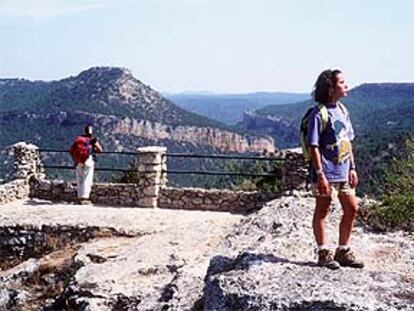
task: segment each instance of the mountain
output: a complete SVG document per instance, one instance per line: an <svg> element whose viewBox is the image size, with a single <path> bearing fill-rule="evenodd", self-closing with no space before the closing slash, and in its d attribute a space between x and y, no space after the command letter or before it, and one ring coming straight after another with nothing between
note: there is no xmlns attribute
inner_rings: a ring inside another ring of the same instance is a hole
<svg viewBox="0 0 414 311"><path fill-rule="evenodd" d="M353 89L349 93L342 101L345 103L349 110L354 127L358 136L372 132L389 131L401 131L414 129L414 124L412 121L414 118L414 83L384 83L382 84L364 84ZM252 131L257 134L265 134L277 137L278 147L291 147L299 145L299 139L298 132L300 120L306 110L309 106L313 105L313 101L309 100L287 105L271 105L255 111L245 113L243 121L238 125L240 130L247 130Z"/></svg>
<svg viewBox="0 0 414 311"><path fill-rule="evenodd" d="M271 140L258 137L247 137L235 132L229 127L220 123L187 111L177 106L157 92L133 77L130 71L118 68L98 67L81 72L78 76L51 82L30 81L14 79L0 80L0 120L2 127L2 134L0 146L3 147L21 139L40 141L37 136L41 137L43 143L46 138L47 144L62 148L87 121L97 125L99 133L105 135L107 141L114 141L117 136L127 135L155 141L167 139L177 142L188 142L196 144L203 144L227 151L243 152L252 151L259 151L259 147L254 144L272 144ZM65 144L60 141L54 141L45 137L50 136L62 138ZM46 131L40 133L36 125ZM71 134L67 140L65 134ZM26 132L32 134L28 138ZM113 147L128 147L122 145Z"/></svg>
<svg viewBox="0 0 414 311"><path fill-rule="evenodd" d="M18 79L0 79L0 149L22 140L33 143L43 148L54 148L67 149L74 137L82 133L85 123L95 124L95 132L107 151L130 151L146 145L160 145L167 146L169 152L216 152L255 153L263 150L274 151L274 141L268 137L247 135L228 126L180 108L151 88L138 80L126 68L95 67L84 71L76 76L49 82ZM102 162L112 165L109 159L107 161L102 155Z"/></svg>
<svg viewBox="0 0 414 311"><path fill-rule="evenodd" d="M45 82L21 80L0 80L0 99L1 105L0 112L42 112L49 113L67 111L79 111L109 115L125 116L173 125L189 125L221 127L219 123L213 121L183 110L161 96L161 94L134 78L129 70L120 68L98 67L81 72L78 76L51 82Z"/></svg>
<svg viewBox="0 0 414 311"><path fill-rule="evenodd" d="M185 109L210 118L226 124L232 125L242 121L244 112L250 110L259 109L268 105L276 105L293 103L306 100L310 98L309 94L274 92L275 93L263 92L256 92L258 93L238 94L220 94L198 93L165 94L165 96L180 107Z"/></svg>

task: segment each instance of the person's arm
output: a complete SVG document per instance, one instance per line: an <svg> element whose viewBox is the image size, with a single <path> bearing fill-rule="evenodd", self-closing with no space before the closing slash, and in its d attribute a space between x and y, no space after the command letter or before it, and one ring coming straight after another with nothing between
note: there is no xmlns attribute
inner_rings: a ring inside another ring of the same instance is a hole
<svg viewBox="0 0 414 311"><path fill-rule="evenodd" d="M349 158L350 163L350 167L348 176L348 180L351 187L352 188L356 188L358 184L358 178L356 170L355 161L352 143L355 137L354 132L353 126L349 116L349 114L347 114L348 129L348 133L347 133L349 141L349 146L350 160Z"/></svg>
<svg viewBox="0 0 414 311"><path fill-rule="evenodd" d="M323 171L322 166L321 155L318 147L316 146L310 146L309 148L313 166L316 172L317 176L317 185L319 193L323 195L328 195L330 191L330 188L329 183Z"/></svg>
<svg viewBox="0 0 414 311"><path fill-rule="evenodd" d="M93 145L93 152L95 153L99 153L103 151L103 149L99 142L95 139L94 138Z"/></svg>
<svg viewBox="0 0 414 311"><path fill-rule="evenodd" d="M355 161L354 156L352 144L350 142L350 160L349 179L349 183L351 187L352 188L356 188L358 184L358 178L356 169L355 165Z"/></svg>

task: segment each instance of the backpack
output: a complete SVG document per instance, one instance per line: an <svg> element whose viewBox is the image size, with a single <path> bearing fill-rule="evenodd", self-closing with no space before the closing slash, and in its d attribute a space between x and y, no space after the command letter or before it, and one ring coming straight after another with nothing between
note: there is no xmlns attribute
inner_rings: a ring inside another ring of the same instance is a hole
<svg viewBox="0 0 414 311"><path fill-rule="evenodd" d="M92 147L90 141L92 139L88 138L90 137L78 136L75 140L71 147L69 152L72 157L73 161L77 164L84 164L89 156L92 152Z"/></svg>
<svg viewBox="0 0 414 311"><path fill-rule="evenodd" d="M311 160L311 156L309 151L309 147L307 143L308 125L309 118L311 114L314 109L318 109L321 115L322 125L322 132L324 131L327 125L329 116L328 115L328 111L325 105L318 102L317 104L309 108L304 115L301 120L300 127L300 140L301 144L302 152L305 162L309 162ZM348 117L348 112L346 108L342 103L338 102L338 105L346 117Z"/></svg>

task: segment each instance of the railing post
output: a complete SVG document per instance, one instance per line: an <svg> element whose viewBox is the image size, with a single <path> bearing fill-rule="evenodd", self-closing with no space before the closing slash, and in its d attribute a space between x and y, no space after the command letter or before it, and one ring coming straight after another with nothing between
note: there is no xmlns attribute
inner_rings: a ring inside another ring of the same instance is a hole
<svg viewBox="0 0 414 311"><path fill-rule="evenodd" d="M152 146L146 147L138 148L138 186L140 190L140 197L137 204L141 207L150 207L154 208L157 207L159 190L161 185L166 184L166 176L164 172L166 169L166 147Z"/></svg>
<svg viewBox="0 0 414 311"><path fill-rule="evenodd" d="M41 179L45 178L44 170L40 155L39 149L36 145L30 144L24 142L20 142L13 145L14 151L14 177L17 179L25 179L29 180L32 176Z"/></svg>
<svg viewBox="0 0 414 311"><path fill-rule="evenodd" d="M291 150L286 150L285 160L283 164L282 171L282 191L284 192L294 190L301 190L306 189L307 171L303 157L302 153L295 149Z"/></svg>

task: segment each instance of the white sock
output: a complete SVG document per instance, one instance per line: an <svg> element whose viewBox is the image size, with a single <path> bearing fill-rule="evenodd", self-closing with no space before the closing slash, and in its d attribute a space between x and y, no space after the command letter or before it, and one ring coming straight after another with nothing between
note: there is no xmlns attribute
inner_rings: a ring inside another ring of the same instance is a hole
<svg viewBox="0 0 414 311"><path fill-rule="evenodd" d="M338 248L336 249L341 250L345 250L349 249L349 246L347 245L338 245Z"/></svg>
<svg viewBox="0 0 414 311"><path fill-rule="evenodd" d="M316 248L316 252L318 252L322 250L329 250L329 247L326 245L321 245Z"/></svg>

